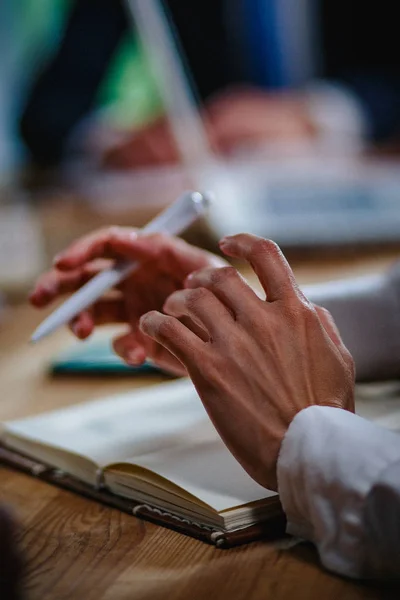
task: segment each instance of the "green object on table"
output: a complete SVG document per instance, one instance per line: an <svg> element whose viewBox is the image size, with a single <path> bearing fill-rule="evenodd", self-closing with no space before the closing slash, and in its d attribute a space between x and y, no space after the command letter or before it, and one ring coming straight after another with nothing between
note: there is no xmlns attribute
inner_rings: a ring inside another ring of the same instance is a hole
<svg viewBox="0 0 400 600"><path fill-rule="evenodd" d="M95 375L99 376L118 375L138 375L157 373L163 372L153 365L148 363L135 367L126 365L112 350L109 340L93 340L95 341L81 342L63 352L54 359L51 365L51 373L55 375Z"/></svg>

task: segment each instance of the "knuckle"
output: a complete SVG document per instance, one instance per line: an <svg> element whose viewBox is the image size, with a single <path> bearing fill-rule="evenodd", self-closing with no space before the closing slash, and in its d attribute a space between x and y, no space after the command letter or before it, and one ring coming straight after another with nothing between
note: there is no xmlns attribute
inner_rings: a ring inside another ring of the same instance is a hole
<svg viewBox="0 0 400 600"><path fill-rule="evenodd" d="M286 300L285 311L285 319L294 326L302 326L311 327L318 323L320 323L315 309L311 303L301 301L296 295Z"/></svg>
<svg viewBox="0 0 400 600"><path fill-rule="evenodd" d="M168 338L172 336L176 332L177 328L177 320L173 317L169 316L165 316L159 324L158 328L158 332L160 336L164 338Z"/></svg>
<svg viewBox="0 0 400 600"><path fill-rule="evenodd" d="M206 288L200 287L188 291L185 296L185 306L190 310L195 309L198 304L205 301L210 297L210 292Z"/></svg>
<svg viewBox="0 0 400 600"><path fill-rule="evenodd" d="M342 353L343 357L346 364L350 370L353 376L354 376L355 372L355 362L349 350L343 344Z"/></svg>
<svg viewBox="0 0 400 600"><path fill-rule="evenodd" d="M318 314L313 304L306 300L304 300L295 295L291 300L292 305L296 306L299 313L303 318L311 320L318 320Z"/></svg>
<svg viewBox="0 0 400 600"><path fill-rule="evenodd" d="M281 255L281 251L278 245L274 241L267 239L262 238L258 238L254 240L251 246L250 254L253 256L266 255L270 255L274 256L277 255Z"/></svg>
<svg viewBox="0 0 400 600"><path fill-rule="evenodd" d="M312 327L318 324L319 327L321 327L320 321L319 321L317 313L313 306L311 304L307 304L301 303L300 306L299 311L302 316L303 321L307 327Z"/></svg>
<svg viewBox="0 0 400 600"><path fill-rule="evenodd" d="M327 320L330 321L334 320L333 319L331 314L330 311L323 307L319 306L318 307L319 308L315 310L318 310L319 314Z"/></svg>
<svg viewBox="0 0 400 600"><path fill-rule="evenodd" d="M224 266L224 267L213 269L210 274L210 281L213 286L217 286L224 285L228 281L232 280L232 279L237 277L237 272L235 268L231 266Z"/></svg>

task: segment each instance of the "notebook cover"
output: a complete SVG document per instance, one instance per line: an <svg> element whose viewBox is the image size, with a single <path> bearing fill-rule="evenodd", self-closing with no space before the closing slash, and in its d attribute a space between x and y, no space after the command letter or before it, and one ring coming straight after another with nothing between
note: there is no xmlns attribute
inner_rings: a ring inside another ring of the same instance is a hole
<svg viewBox="0 0 400 600"><path fill-rule="evenodd" d="M139 366L130 366L123 362L112 350L108 339L99 339L97 340L82 342L75 344L55 357L50 366L50 372L54 375L92 375L99 376L125 375L129 376L158 373L163 372L155 366L149 363L145 363Z"/></svg>
<svg viewBox="0 0 400 600"><path fill-rule="evenodd" d="M22 454L18 453L0 443L0 463L36 477L42 480L130 514L136 517L173 530L192 537L207 543L213 544L219 548L227 548L263 539L273 539L284 536L286 522L280 506L277 501L276 510L268 520L234 531L227 531L202 525L156 507L118 496L103 488L98 489L88 485L59 470L39 462Z"/></svg>

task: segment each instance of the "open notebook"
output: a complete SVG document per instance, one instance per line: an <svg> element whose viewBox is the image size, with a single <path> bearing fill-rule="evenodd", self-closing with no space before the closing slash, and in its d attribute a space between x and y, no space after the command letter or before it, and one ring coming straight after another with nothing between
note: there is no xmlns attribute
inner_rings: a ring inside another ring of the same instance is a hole
<svg viewBox="0 0 400 600"><path fill-rule="evenodd" d="M250 478L226 448L209 419L190 380L180 380L143 389L126 394L86 403L28 418L3 424L0 436L3 450L16 452L35 461L31 469L38 474L43 473L37 464L52 467L50 479L61 484L65 475L70 484L66 486L81 491L93 490L95 497L121 507L113 498L130 500L125 506L134 513L179 529L184 532L222 544L230 537L230 544L259 537L269 519L280 513L279 501L276 494L260 486Z"/></svg>

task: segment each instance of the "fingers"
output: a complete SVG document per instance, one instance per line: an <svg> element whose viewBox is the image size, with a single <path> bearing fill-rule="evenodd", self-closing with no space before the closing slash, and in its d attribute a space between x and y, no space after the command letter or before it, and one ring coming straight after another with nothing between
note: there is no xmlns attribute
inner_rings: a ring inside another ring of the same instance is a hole
<svg viewBox="0 0 400 600"><path fill-rule="evenodd" d="M166 349L141 332L136 331L125 334L114 339L113 344L114 351L128 364L132 366L139 366L143 364L147 358L160 368L166 371L183 377L187 374L181 362Z"/></svg>
<svg viewBox="0 0 400 600"><path fill-rule="evenodd" d="M100 258L115 259L122 258L135 259L130 242L136 238L137 233L133 228L111 227L105 229L101 229L81 238L75 242L66 250L55 257L54 264L57 269L67 271L79 268L86 263L95 259ZM121 243L123 249L121 253Z"/></svg>
<svg viewBox="0 0 400 600"><path fill-rule="evenodd" d="M94 329L95 325L90 311L84 311L73 319L69 325L71 331L78 339L83 340L88 338L92 333Z"/></svg>
<svg viewBox="0 0 400 600"><path fill-rule="evenodd" d="M234 267L213 268L208 268L197 271L189 275L185 282L185 287L192 289L203 287L209 290L237 317L248 314L256 304L261 302L254 292L237 271Z"/></svg>
<svg viewBox="0 0 400 600"><path fill-rule="evenodd" d="M75 269L96 258L102 258L123 259L145 261L156 260L160 269L169 272L173 272L176 278L182 278L192 271L214 263L216 267L223 264L222 260L209 253L188 244L182 240L165 234L143 234L131 228L112 227L107 229L100 230L82 238L73 244L65 251L56 257L54 263L57 268L64 271Z"/></svg>
<svg viewBox="0 0 400 600"><path fill-rule="evenodd" d="M179 318L184 316L188 317L200 326L204 328L212 337L217 336L226 325L234 321L232 315L213 293L206 289L201 287L196 289L189 289L176 291L168 297L164 305L163 310L169 315Z"/></svg>
<svg viewBox="0 0 400 600"><path fill-rule="evenodd" d="M223 238L220 243L220 247L225 254L232 257L243 259L249 262L257 275L263 288L266 292L267 300L271 302L293 298L301 298L304 302L304 298L297 285L293 273L283 254L279 248L274 242L249 234L240 234Z"/></svg>
<svg viewBox="0 0 400 600"><path fill-rule="evenodd" d="M37 308L42 308L50 304L56 298L60 295L74 292L87 282L104 268L103 264L94 263L86 265L82 268L67 272L61 272L56 269L51 270L40 277L29 297L30 302Z"/></svg>
<svg viewBox="0 0 400 600"><path fill-rule="evenodd" d="M225 261L214 255L187 243L184 240L164 234L144 234L138 233L136 237L130 237L126 238L121 236L115 246L116 250L123 256L142 261L156 261L159 269L164 272L172 274L175 280L180 281L189 273L195 270L208 266L219 266L226 265Z"/></svg>
<svg viewBox="0 0 400 600"><path fill-rule="evenodd" d="M146 352L144 347L138 342L137 337L133 331L118 337L113 340L113 348L116 354L120 356L125 362L133 366L138 366L144 363L146 359Z"/></svg>
<svg viewBox="0 0 400 600"><path fill-rule="evenodd" d="M340 348L343 344L339 331L330 312L324 308L317 305L313 305L325 330L334 344Z"/></svg>
<svg viewBox="0 0 400 600"><path fill-rule="evenodd" d="M200 323L196 323L192 318L183 315L178 318L178 320L196 335L205 342L207 342L211 339L209 334ZM174 316L176 315L171 315Z"/></svg>
<svg viewBox="0 0 400 600"><path fill-rule="evenodd" d="M121 297L116 299L104 299L97 302L89 309L77 315L70 324L70 329L75 336L82 340L88 338L92 333L95 327L100 325L122 323L127 322L128 318L126 311L125 304Z"/></svg>
<svg viewBox="0 0 400 600"><path fill-rule="evenodd" d="M188 368L195 367L205 347L204 342L177 319L171 316L166 316L156 311L152 311L141 317L140 326L141 331L163 346L183 364Z"/></svg>

